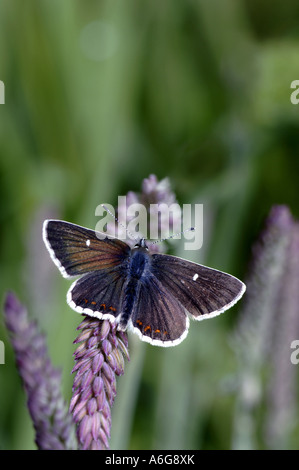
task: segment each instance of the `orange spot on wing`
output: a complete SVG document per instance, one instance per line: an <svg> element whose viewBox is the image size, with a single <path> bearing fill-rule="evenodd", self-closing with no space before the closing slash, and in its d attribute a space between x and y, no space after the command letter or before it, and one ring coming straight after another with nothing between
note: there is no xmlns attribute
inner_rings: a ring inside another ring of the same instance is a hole
<svg viewBox="0 0 299 470"><path fill-rule="evenodd" d="M96 302L94 301L91 302L92 305L96 305Z"/></svg>
<svg viewBox="0 0 299 470"><path fill-rule="evenodd" d="M115 308L111 306L110 305L109 310L114 311L116 311L116 308Z"/></svg>
<svg viewBox="0 0 299 470"><path fill-rule="evenodd" d="M103 307L104 310L106 310L106 304L101 304L100 307Z"/></svg>
<svg viewBox="0 0 299 470"><path fill-rule="evenodd" d="M149 330L151 330L151 328L148 324L144 329L144 333L145 332Z"/></svg>
<svg viewBox="0 0 299 470"><path fill-rule="evenodd" d="M161 330L157 329L156 328L155 333L161 333Z"/></svg>

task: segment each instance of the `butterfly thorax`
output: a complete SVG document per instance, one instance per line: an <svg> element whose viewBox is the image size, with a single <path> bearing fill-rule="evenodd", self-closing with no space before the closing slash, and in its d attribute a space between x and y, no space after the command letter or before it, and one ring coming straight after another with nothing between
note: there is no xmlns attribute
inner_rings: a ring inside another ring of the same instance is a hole
<svg viewBox="0 0 299 470"><path fill-rule="evenodd" d="M147 248L139 246L132 249L131 254L129 265L129 278L135 279L139 280L146 272L150 264L151 256L149 253Z"/></svg>

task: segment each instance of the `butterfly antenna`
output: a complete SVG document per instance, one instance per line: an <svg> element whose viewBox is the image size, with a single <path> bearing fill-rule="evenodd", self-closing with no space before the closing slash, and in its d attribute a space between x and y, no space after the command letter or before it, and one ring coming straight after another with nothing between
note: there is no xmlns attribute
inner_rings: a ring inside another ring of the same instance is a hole
<svg viewBox="0 0 299 470"><path fill-rule="evenodd" d="M112 216L121 227L125 229L128 234L134 239L137 241L139 241L127 228L124 224L122 224L114 214L103 204L100 205Z"/></svg>
<svg viewBox="0 0 299 470"><path fill-rule="evenodd" d="M172 235L168 237L157 240L151 243L151 245L153 245L157 243L159 243L163 241L167 241L166 240L174 238L179 235L188 231L193 231L196 229L193 227L186 229L182 231Z"/></svg>

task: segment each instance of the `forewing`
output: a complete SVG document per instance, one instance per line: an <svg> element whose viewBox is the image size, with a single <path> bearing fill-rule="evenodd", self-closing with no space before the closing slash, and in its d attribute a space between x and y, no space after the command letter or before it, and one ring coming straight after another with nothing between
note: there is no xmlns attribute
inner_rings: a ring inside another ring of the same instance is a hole
<svg viewBox="0 0 299 470"><path fill-rule="evenodd" d="M69 306L78 312L101 319L109 319L113 323L121 312L122 291L126 278L124 273L121 268L114 268L109 270L97 271L86 274L73 283L68 292L67 299Z"/></svg>
<svg viewBox="0 0 299 470"><path fill-rule="evenodd" d="M133 330L142 340L158 346L174 346L182 341L186 336L188 332L189 322L185 309L169 291L152 274L140 282L140 286L131 319Z"/></svg>
<svg viewBox="0 0 299 470"><path fill-rule="evenodd" d="M192 316L195 320L200 320L218 315L232 306L240 299L245 291L246 287L240 280L229 274L172 256L167 255L153 254L152 273L158 278L160 282L186 309Z"/></svg>
<svg viewBox="0 0 299 470"><path fill-rule="evenodd" d="M111 238L99 239L100 234L92 230L67 222L56 220L45 220L43 228L43 238L46 245L54 262L60 270L63 276L68 278L74 276L97 270L108 269L119 265L123 263L129 255L130 247L125 243L117 239Z"/></svg>

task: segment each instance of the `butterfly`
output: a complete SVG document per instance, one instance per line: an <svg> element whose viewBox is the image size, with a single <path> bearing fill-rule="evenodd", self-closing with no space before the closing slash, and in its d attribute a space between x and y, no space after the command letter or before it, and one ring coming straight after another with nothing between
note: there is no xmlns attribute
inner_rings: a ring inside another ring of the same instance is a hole
<svg viewBox="0 0 299 470"><path fill-rule="evenodd" d="M57 220L45 220L43 227L43 239L52 259L65 278L80 276L71 286L67 294L67 302L70 307L79 313L117 324L117 328L121 330L131 329L140 339L153 345L168 347L177 345L186 338L189 327L189 318L200 320L215 317L231 307L242 297L246 288L245 284L232 275L171 255L151 253L145 239L141 238L132 249L125 241L68 222Z"/></svg>

